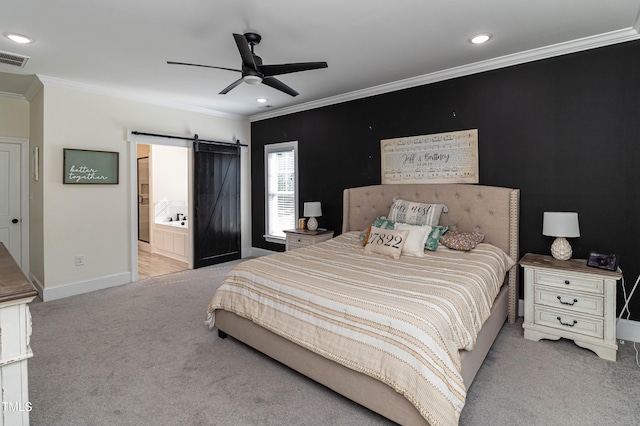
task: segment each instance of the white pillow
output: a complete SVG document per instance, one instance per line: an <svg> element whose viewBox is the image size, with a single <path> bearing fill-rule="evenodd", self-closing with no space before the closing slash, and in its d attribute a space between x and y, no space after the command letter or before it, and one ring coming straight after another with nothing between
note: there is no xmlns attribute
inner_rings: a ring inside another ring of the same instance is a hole
<svg viewBox="0 0 640 426"><path fill-rule="evenodd" d="M410 231L402 248L402 254L419 257L424 257L425 244L433 227L428 225L422 226L416 225L412 225L396 222L393 229Z"/></svg>
<svg viewBox="0 0 640 426"><path fill-rule="evenodd" d="M364 249L366 253L376 253L390 256L395 259L399 258L408 235L408 231L395 230L391 229L383 229L372 226Z"/></svg>

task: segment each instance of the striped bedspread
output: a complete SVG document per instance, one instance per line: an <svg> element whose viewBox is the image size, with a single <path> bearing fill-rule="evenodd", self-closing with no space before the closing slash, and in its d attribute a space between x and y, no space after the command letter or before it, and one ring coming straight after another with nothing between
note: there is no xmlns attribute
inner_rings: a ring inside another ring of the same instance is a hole
<svg viewBox="0 0 640 426"><path fill-rule="evenodd" d="M365 253L355 231L316 245L246 261L236 266L223 281L214 295L207 310L207 323L212 328L215 324L215 309L222 309L235 313L287 339L336 362L382 381L406 397L432 425L456 425L466 397L466 389L462 380L459 350L473 348L480 328L489 315L491 307L507 271L515 264L503 251L489 244L480 244L470 252L461 252L440 248L422 258L402 256L398 260L382 255Z"/></svg>

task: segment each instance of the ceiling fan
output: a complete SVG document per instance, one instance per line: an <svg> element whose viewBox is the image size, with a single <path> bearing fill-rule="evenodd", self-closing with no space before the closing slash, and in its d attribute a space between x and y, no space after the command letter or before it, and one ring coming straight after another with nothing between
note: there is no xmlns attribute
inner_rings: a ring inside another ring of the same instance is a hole
<svg viewBox="0 0 640 426"><path fill-rule="evenodd" d="M312 62L294 63L270 65L263 65L261 57L254 53L254 46L260 43L261 37L258 33L251 33L239 34L233 34L236 43L242 60L242 65L241 69L234 69L222 67L179 62L167 61L168 64L195 66L219 69L238 72L242 72L242 77L223 89L219 94L225 94L243 82L252 85L256 85L262 83L273 88L295 97L299 93L273 76L284 74L317 69L324 68L328 66L326 62Z"/></svg>

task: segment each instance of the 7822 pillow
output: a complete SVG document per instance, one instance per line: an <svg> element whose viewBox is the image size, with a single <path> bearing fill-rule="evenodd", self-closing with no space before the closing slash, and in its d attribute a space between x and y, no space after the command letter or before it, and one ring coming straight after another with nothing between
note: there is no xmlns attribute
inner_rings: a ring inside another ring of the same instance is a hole
<svg viewBox="0 0 640 426"><path fill-rule="evenodd" d="M362 244L364 247L367 243L370 231L372 226L379 228L386 229L394 229L395 222L386 218L385 216L378 216L371 226L369 226L364 232L363 230L360 240Z"/></svg>
<svg viewBox="0 0 640 426"><path fill-rule="evenodd" d="M447 207L443 204L432 204L408 201L394 198L389 213L388 218L394 221L415 225L428 225L433 227L438 225L442 212L448 212Z"/></svg>
<svg viewBox="0 0 640 426"><path fill-rule="evenodd" d="M366 253L376 253L390 256L395 259L399 258L408 235L409 231L405 230L382 229L372 226L367 242L364 249Z"/></svg>

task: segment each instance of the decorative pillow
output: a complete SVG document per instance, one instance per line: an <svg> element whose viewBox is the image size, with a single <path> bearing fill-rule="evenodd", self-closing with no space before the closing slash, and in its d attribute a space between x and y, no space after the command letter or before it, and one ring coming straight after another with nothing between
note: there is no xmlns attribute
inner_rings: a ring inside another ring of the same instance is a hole
<svg viewBox="0 0 640 426"><path fill-rule="evenodd" d="M449 226L434 226L431 231L429 235L425 244L425 249L432 251L437 250L439 241L442 236L449 230Z"/></svg>
<svg viewBox="0 0 640 426"><path fill-rule="evenodd" d="M448 231L440 238L440 243L451 249L463 251L468 251L472 249L484 239L485 235L477 232L470 232Z"/></svg>
<svg viewBox="0 0 640 426"><path fill-rule="evenodd" d="M371 226L368 227L361 235L360 241L362 241L364 247L367 243L368 239L371 228L373 226L384 229L394 229L395 222L390 220L383 216L378 216Z"/></svg>
<svg viewBox="0 0 640 426"><path fill-rule="evenodd" d="M371 226L370 234L364 249L366 253L376 253L390 256L395 259L399 258L408 235L409 231L404 230L404 231L389 229L383 229Z"/></svg>
<svg viewBox="0 0 640 426"><path fill-rule="evenodd" d="M425 225L427 226L412 225L401 223L396 223L394 229L399 230L407 230L409 233L402 249L402 254L419 257L424 257L424 248L431 231L431 226Z"/></svg>
<svg viewBox="0 0 640 426"><path fill-rule="evenodd" d="M391 206L388 218L394 221L415 225L422 225L437 226L442 212L447 212L448 210L446 206L442 204L429 204L398 199L395 198Z"/></svg>

